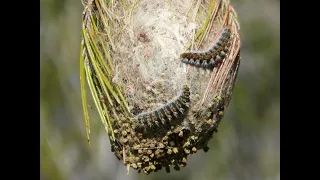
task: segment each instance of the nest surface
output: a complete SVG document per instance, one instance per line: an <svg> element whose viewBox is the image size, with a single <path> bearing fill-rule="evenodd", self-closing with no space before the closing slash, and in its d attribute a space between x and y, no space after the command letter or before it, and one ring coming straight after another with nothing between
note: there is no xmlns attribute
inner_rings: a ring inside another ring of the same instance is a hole
<svg viewBox="0 0 320 180"><path fill-rule="evenodd" d="M135 3L119 4L119 1L107 3L98 1L89 1L85 8L83 19L83 34L84 38L82 50L83 63L86 70L86 77L93 93L101 117L110 136L111 149L120 160L127 166L147 174L164 168L169 172L171 166L178 170L187 164L187 156L201 149L208 151L207 143L217 129L219 123L225 112L231 97L233 88L240 62L240 45L239 26L236 19L236 13L228 1L197 1L187 0L159 1L142 0ZM226 56L220 64L212 70L205 69L187 65L181 62L179 55L187 50L205 51L218 40L218 36L222 28L229 25L231 28L229 48ZM160 120L161 113L167 110L171 111L172 119L164 118ZM173 117L173 110L177 110L177 117ZM97 60L99 55L103 61ZM188 87L187 91L182 87Z"/></svg>

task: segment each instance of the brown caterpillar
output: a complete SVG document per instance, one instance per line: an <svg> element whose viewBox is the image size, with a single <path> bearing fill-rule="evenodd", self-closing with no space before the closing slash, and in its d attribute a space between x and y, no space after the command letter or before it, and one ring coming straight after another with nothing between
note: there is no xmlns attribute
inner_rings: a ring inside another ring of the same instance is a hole
<svg viewBox="0 0 320 180"><path fill-rule="evenodd" d="M145 134L148 133L148 129L150 129L157 130L162 128L160 127L164 127L172 125L176 123L177 122L173 120L179 120L183 119L183 116L188 108L190 104L190 91L189 87L185 85L183 88L183 92L178 98L171 102L158 109L151 112L138 114L135 120L136 122L135 131L138 132Z"/></svg>
<svg viewBox="0 0 320 180"><path fill-rule="evenodd" d="M192 66L201 67L205 68L212 69L222 62L222 61L226 55L227 52L230 45L231 28L230 25L224 27L219 35L219 39L217 41L212 47L212 48L207 51L191 51L184 53L180 54L181 62L192 65Z"/></svg>

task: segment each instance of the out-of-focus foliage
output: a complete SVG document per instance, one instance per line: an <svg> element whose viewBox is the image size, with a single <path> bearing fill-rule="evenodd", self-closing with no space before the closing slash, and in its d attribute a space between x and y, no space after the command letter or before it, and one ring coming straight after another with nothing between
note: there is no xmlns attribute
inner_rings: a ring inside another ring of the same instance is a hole
<svg viewBox="0 0 320 180"><path fill-rule="evenodd" d="M73 180L84 179L164 179L162 178L196 180L217 179L280 179L280 40L280 10L279 1L247 0L230 0L237 12L240 20L242 45L241 52L242 60L232 99L225 116L220 124L219 131L210 142L210 149L207 153L199 152L191 156L186 167L177 172L173 171L168 175L163 171L146 176L133 171L127 177L125 168L110 151L109 140L91 99L89 99L89 112L91 121L91 139L92 149L88 148L80 96L79 71L79 53L81 38L81 20L83 7L81 1L69 0L41 0L40 36L41 49L40 56L40 179L47 180L69 179Z"/></svg>

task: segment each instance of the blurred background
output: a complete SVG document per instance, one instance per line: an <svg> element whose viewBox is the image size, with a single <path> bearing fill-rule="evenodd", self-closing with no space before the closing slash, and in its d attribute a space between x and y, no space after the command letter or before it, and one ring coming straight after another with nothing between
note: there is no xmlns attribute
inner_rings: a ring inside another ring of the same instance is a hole
<svg viewBox="0 0 320 180"><path fill-rule="evenodd" d="M109 140L89 94L89 111L91 127L91 139L92 149L88 148L81 102L79 76L79 62L81 35L81 22L83 6L80 0L40 0L40 131L40 180L47 180L131 180L140 179L207 180L211 179L220 180L228 179L233 180L275 180L280 179L280 5L279 0L230 0L238 14L240 23L242 44L241 53L241 64L232 99L217 133L209 143L210 150L206 153L200 151L188 157L188 165L178 172L173 170L168 174L163 170L149 175L139 174L132 169L128 176L126 168L111 152Z"/></svg>

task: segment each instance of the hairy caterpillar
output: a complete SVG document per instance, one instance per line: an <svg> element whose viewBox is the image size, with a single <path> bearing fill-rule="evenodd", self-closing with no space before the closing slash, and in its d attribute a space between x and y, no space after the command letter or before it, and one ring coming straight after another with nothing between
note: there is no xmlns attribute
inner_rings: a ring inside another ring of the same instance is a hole
<svg viewBox="0 0 320 180"><path fill-rule="evenodd" d="M227 52L229 47L231 32L231 27L229 26L225 26L219 35L219 39L217 41L212 47L212 48L207 51L191 51L180 54L181 62L192 65L192 66L201 67L205 68L212 69L222 62L222 61L226 55Z"/></svg>
<svg viewBox="0 0 320 180"><path fill-rule="evenodd" d="M135 119L136 123L135 130L136 132L147 133L148 133L147 129L162 129L159 127L165 127L176 123L177 122L173 120L179 120L183 119L183 116L185 113L190 104L190 91L189 87L185 85L183 88L183 91L181 95L173 101L168 103L162 107L158 109L151 112L138 114Z"/></svg>

